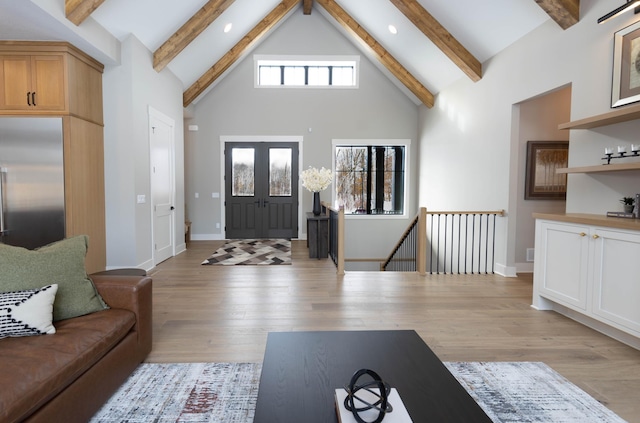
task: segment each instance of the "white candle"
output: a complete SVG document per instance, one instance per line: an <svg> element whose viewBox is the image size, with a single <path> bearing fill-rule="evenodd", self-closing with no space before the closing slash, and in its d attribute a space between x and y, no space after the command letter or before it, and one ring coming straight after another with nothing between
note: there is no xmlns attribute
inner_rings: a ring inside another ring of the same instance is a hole
<svg viewBox="0 0 640 423"><path fill-rule="evenodd" d="M608 147L610 148L605 148L605 154L612 154L613 152L613 148Z"/></svg>
<svg viewBox="0 0 640 423"><path fill-rule="evenodd" d="M618 153L622 153L626 152L626 146L618 146L617 149Z"/></svg>

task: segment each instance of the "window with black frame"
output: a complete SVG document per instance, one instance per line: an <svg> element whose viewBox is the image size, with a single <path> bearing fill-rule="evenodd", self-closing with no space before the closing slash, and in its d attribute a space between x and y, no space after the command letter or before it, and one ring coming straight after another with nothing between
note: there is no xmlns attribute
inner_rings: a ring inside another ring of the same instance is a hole
<svg viewBox="0 0 640 423"><path fill-rule="evenodd" d="M336 203L344 208L346 214L379 215L396 215L404 213L405 172L406 148L402 145L337 145L335 149L335 183Z"/></svg>

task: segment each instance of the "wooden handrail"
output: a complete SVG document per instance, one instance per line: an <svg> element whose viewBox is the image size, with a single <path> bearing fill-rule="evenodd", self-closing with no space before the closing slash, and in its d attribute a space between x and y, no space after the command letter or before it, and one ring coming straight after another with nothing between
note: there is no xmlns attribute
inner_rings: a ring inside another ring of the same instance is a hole
<svg viewBox="0 0 640 423"><path fill-rule="evenodd" d="M502 217L505 215L505 210L500 210L498 211L428 211L425 213L432 215L438 214L461 215L484 214L495 214Z"/></svg>

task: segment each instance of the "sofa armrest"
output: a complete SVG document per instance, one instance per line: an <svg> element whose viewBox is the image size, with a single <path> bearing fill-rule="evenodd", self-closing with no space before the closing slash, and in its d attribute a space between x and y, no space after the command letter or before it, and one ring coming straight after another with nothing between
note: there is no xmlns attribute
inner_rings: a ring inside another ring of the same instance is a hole
<svg viewBox="0 0 640 423"><path fill-rule="evenodd" d="M133 330L137 332L139 349L141 356L141 361L146 357L151 350L152 346L152 278L145 276L135 276L105 275L91 274L90 277L93 281L98 291L109 307L129 310L135 313L136 317L136 323Z"/></svg>

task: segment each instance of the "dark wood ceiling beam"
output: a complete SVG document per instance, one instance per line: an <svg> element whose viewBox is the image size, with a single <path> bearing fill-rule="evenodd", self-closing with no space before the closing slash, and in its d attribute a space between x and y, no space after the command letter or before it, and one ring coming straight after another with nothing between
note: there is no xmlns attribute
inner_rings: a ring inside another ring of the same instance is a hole
<svg viewBox="0 0 640 423"><path fill-rule="evenodd" d="M153 65L154 69L159 72L163 69L199 35L236 0L210 0L177 31L154 52Z"/></svg>
<svg viewBox="0 0 640 423"><path fill-rule="evenodd" d="M217 62L183 93L183 101L184 107L188 106L227 70L234 63L247 51L259 41L279 22L292 10L299 5L300 0L283 0L260 22L250 31Z"/></svg>
<svg viewBox="0 0 640 423"><path fill-rule="evenodd" d="M535 0L538 5L563 29L567 29L579 21L580 16L580 0Z"/></svg>
<svg viewBox="0 0 640 423"><path fill-rule="evenodd" d="M420 4L417 0L389 0L422 32L453 62L471 79L475 82L479 81L482 77L482 66L480 62L427 11Z"/></svg>
<svg viewBox="0 0 640 423"><path fill-rule="evenodd" d="M65 0L65 14L68 20L72 21L77 27L95 10L106 0Z"/></svg>
<svg viewBox="0 0 640 423"><path fill-rule="evenodd" d="M312 10L313 2L313 0L303 0L303 14L308 15L310 15Z"/></svg>
<svg viewBox="0 0 640 423"><path fill-rule="evenodd" d="M394 58L363 28L343 9L333 0L316 0L343 28L358 40L370 48L375 57L424 104L430 108L434 106L434 95L426 88L408 71Z"/></svg>

